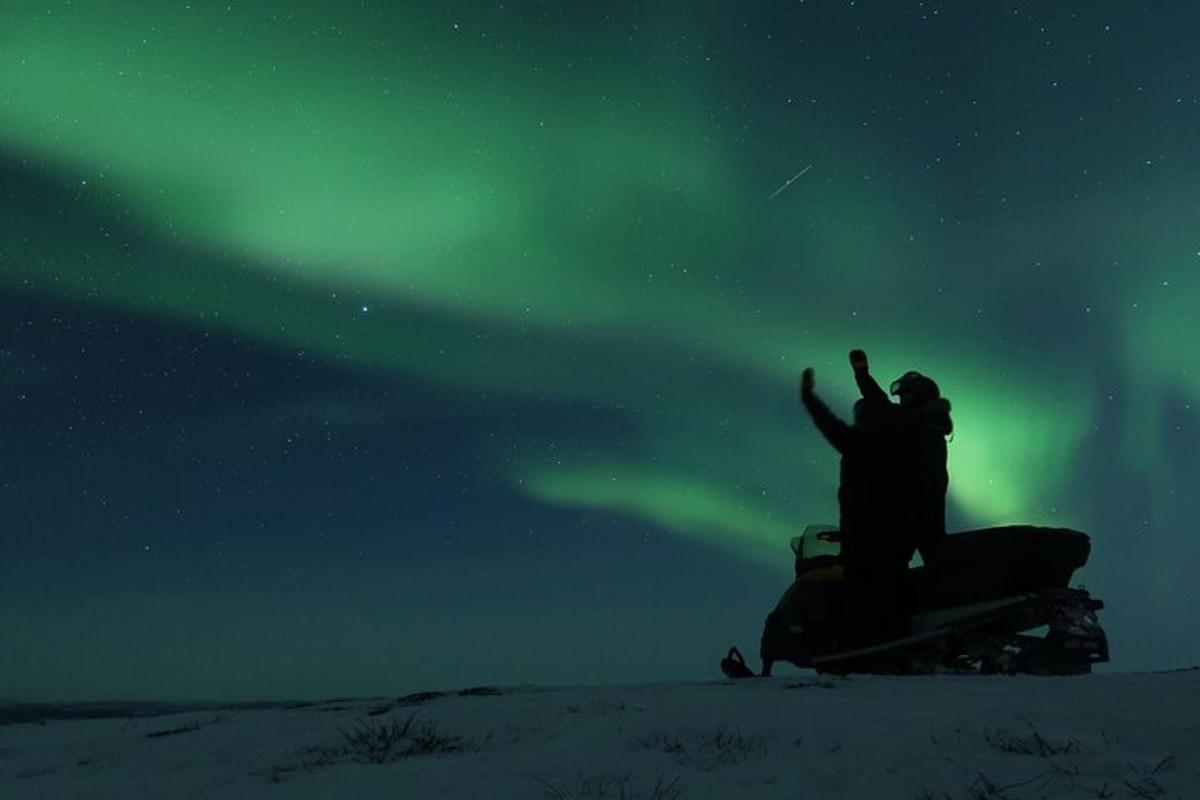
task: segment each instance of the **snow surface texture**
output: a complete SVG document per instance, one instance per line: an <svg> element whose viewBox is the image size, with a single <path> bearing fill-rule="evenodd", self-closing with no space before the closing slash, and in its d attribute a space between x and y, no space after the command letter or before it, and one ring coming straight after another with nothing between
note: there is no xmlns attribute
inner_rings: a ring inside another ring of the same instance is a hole
<svg viewBox="0 0 1200 800"><path fill-rule="evenodd" d="M994 800L1032 798L1200 798L1200 669L1164 673L1063 678L1003 677L789 677L727 682L549 689L520 687L245 708L212 708L160 714L161 708L127 707L121 716L89 719L45 719L73 711L60 707L31 722L28 707L0 704L0 796L7 800L70 798L495 798L610 798L614 800L700 800L738 798L869 798Z"/></svg>

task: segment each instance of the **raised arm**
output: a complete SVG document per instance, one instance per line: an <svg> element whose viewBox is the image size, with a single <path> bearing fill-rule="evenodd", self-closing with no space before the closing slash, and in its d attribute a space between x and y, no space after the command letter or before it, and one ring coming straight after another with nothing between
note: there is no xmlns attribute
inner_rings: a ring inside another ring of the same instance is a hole
<svg viewBox="0 0 1200 800"><path fill-rule="evenodd" d="M818 429L835 449L844 454L849 445L851 434L850 426L836 416L822 400L815 394L813 369L807 367L802 373L800 385L800 400L809 413Z"/></svg>
<svg viewBox="0 0 1200 800"><path fill-rule="evenodd" d="M850 351L849 358L853 370L856 383L863 399L872 404L890 404L891 402L887 394L879 385L869 371L868 361L865 352L859 349Z"/></svg>

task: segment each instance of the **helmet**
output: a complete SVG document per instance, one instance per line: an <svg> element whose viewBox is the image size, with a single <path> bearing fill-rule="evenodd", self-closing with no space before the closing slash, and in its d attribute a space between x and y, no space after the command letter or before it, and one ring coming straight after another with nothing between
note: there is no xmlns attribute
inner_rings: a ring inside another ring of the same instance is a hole
<svg viewBox="0 0 1200 800"><path fill-rule="evenodd" d="M940 392L936 382L916 371L909 371L891 384L890 393L899 397L901 405L910 406L918 406L940 397Z"/></svg>

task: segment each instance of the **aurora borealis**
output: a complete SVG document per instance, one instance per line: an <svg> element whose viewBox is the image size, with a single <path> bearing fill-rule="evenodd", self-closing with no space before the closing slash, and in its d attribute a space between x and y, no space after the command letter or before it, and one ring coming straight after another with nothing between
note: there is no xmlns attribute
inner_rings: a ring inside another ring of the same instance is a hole
<svg viewBox="0 0 1200 800"><path fill-rule="evenodd" d="M787 540L809 522L836 520L837 462L795 401L795 377L809 364L833 407L848 414L852 385L844 354L862 346L882 380L915 368L934 376L954 405L949 521L953 529L1016 522L1077 527L1093 535L1092 563L1079 577L1103 600L1116 669L1180 666L1200 662L1200 624L1190 609L1200 557L1200 342L1194 309L1200 299L1200 10L1186 4L830 2L723 4L10 2L0 29L0 424L0 625L11 645L0 655L0 698L242 698L384 693L476 683L570 683L708 677L730 643L753 652L763 617L791 574Z"/></svg>

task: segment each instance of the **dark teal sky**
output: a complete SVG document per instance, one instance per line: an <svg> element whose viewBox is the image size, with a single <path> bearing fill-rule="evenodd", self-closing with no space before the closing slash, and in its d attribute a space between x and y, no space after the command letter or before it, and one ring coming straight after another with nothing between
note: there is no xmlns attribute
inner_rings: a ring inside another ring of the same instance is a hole
<svg viewBox="0 0 1200 800"><path fill-rule="evenodd" d="M1017 522L1078 527L1094 535L1093 561L1080 578L1104 600L1116 668L1172 667L1200 661L1200 628L1189 611L1200 550L1196 537L1200 383L1200 196L1200 11L1179 3L675 3L586 8L576 3L9 3L0 39L0 537L0 624L16 638L0 657L0 697L253 697L375 693L470 683L566 683L707 676L729 643L751 646L791 570L787 540L807 523L836 519L836 460L795 403L795 376L808 364L834 406L849 412L846 350L865 347L882 379L916 368L934 376L954 405L950 506L954 528Z"/></svg>

